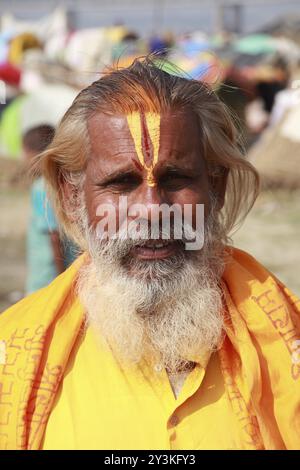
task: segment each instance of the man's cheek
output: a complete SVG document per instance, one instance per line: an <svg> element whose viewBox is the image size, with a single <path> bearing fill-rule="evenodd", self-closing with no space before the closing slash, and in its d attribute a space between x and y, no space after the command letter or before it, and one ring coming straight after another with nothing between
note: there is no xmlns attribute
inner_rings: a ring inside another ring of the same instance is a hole
<svg viewBox="0 0 300 470"><path fill-rule="evenodd" d="M105 214L105 212L116 212L117 203L116 203L114 195L109 195L104 193L98 188L86 188L85 195L86 206L88 215L89 224L94 228L95 226L101 219Z"/></svg>

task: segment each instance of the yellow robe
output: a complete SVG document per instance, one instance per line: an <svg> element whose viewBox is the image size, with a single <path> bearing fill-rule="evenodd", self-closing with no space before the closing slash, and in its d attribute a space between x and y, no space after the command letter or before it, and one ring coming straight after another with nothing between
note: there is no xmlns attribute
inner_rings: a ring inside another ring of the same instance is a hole
<svg viewBox="0 0 300 470"><path fill-rule="evenodd" d="M99 344L90 327L76 344L76 351L65 372L64 379L56 398L46 429L42 446L44 450L63 449L100 449L139 450L178 449L244 449L244 443L240 435L239 424L236 416L232 411L230 402L227 398L218 357L215 353L208 363L200 364L189 374L176 401L165 370L159 370L144 361L136 367L129 368L115 360L112 354L108 354Z"/></svg>
<svg viewBox="0 0 300 470"><path fill-rule="evenodd" d="M300 449L300 301L294 296L272 275L248 254L235 248L224 272L222 283L227 313L226 337L220 350L204 365L199 364L187 379L177 401L173 397L164 370L160 375L142 363L136 369L125 371L109 351L98 349L90 330L83 334L84 312L74 292L74 286L79 267L85 261L83 256L49 286L26 298L0 315L0 449L35 449L56 447L54 432L55 424L62 420L63 434L71 436L61 443L61 448L157 448L174 449L181 448ZM93 383L92 371L98 361L89 357L92 350L98 355L101 369L94 372L95 383L91 390L84 385ZM84 430L96 425L95 439L88 445ZM220 419L219 428L225 427L231 439L223 438L217 430L216 419ZM85 400L78 396L68 396L68 389L86 394ZM84 374L84 355L90 359L88 372ZM127 421L127 427L121 434L121 428ZM106 427L107 439L101 427ZM87 402L87 413L83 408ZM107 402L101 401L101 394Z"/></svg>

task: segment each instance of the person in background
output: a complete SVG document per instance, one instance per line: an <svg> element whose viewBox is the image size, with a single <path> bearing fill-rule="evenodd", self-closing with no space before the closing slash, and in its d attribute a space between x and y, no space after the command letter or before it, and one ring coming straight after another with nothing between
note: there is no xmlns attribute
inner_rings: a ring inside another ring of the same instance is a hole
<svg viewBox="0 0 300 470"><path fill-rule="evenodd" d="M46 192L44 179L38 175L31 186L31 213L27 237L27 269L26 294L31 293L49 284L57 275L61 273L74 261L76 250L74 246L66 239L61 239L58 228L58 225L51 206L48 200ZM52 140L55 130L52 126L45 124L30 129L23 135L23 153L26 161L29 165L34 157L46 149Z"/></svg>

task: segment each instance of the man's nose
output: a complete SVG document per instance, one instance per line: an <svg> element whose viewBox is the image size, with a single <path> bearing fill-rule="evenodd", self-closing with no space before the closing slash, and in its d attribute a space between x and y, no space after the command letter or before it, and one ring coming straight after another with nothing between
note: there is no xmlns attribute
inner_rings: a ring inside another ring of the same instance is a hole
<svg viewBox="0 0 300 470"><path fill-rule="evenodd" d="M134 199L131 203L141 205L143 208L143 217L149 220L154 218L155 219L159 219L160 217L158 209L160 205L164 203L169 203L165 199L162 193L159 189L157 185L153 186L149 186L148 184L144 184L139 190Z"/></svg>

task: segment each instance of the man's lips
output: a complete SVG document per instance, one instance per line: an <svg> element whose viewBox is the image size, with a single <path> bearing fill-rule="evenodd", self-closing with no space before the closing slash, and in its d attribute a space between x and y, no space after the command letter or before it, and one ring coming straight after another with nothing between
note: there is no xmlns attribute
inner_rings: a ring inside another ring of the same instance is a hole
<svg viewBox="0 0 300 470"><path fill-rule="evenodd" d="M177 253L180 248L180 244L171 240L150 240L142 244L132 247L131 254L139 259L144 260L154 260L167 258Z"/></svg>

